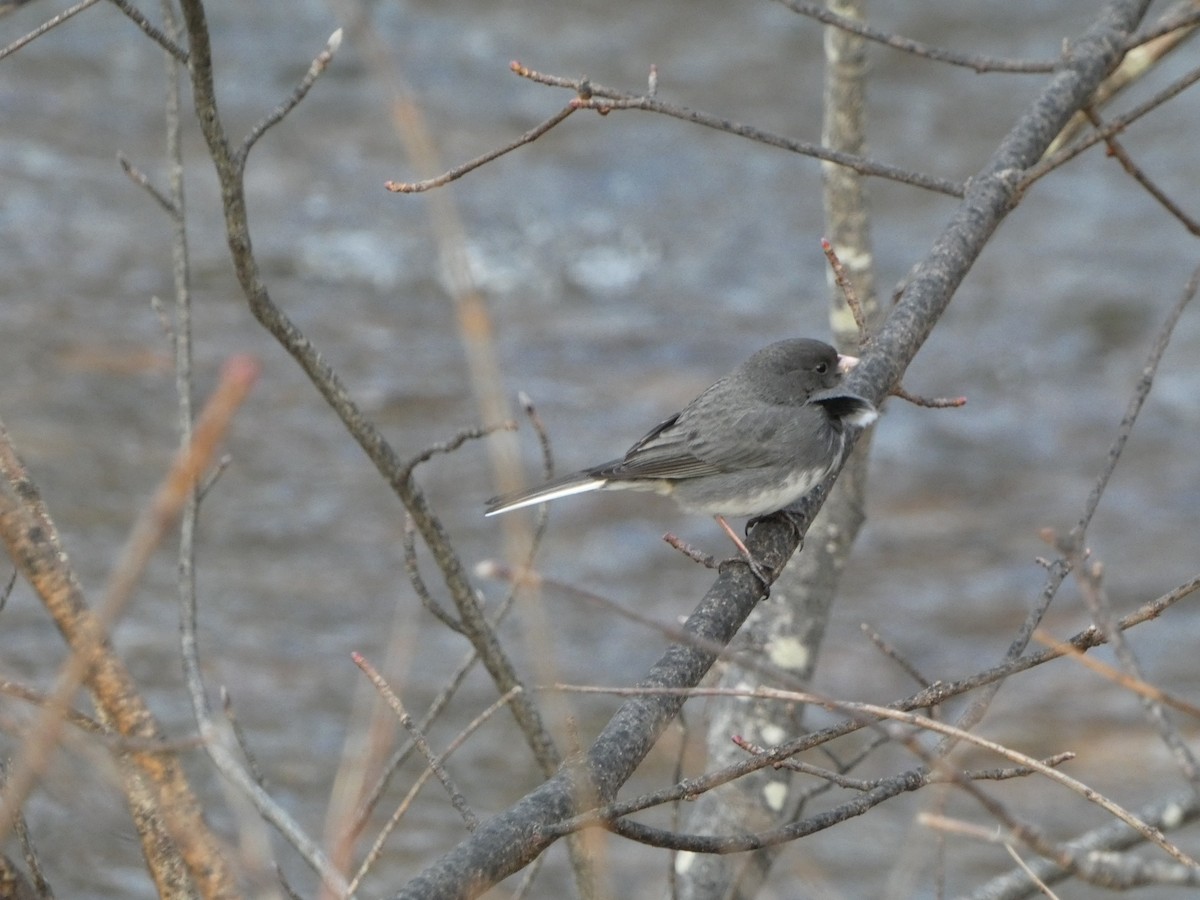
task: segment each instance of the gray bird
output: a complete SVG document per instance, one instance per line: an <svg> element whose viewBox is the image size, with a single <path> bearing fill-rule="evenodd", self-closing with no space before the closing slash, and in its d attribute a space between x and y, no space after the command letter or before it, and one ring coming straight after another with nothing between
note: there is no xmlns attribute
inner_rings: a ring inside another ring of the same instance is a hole
<svg viewBox="0 0 1200 900"><path fill-rule="evenodd" d="M752 563L744 546L724 521L724 517L763 516L789 506L817 487L842 459L848 426L865 427L878 417L871 402L840 387L841 377L859 362L856 357L842 356L829 344L810 339L792 339L776 342L760 350L693 400L685 409L662 422L631 447L622 458L554 479L536 488L490 499L485 509L488 516L571 495L602 489L648 490L673 498L683 509L713 515Z"/></svg>

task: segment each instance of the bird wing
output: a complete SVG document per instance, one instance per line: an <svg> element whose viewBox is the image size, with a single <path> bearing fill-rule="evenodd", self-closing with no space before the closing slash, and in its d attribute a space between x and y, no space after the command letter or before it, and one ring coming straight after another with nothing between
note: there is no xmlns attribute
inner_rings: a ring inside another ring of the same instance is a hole
<svg viewBox="0 0 1200 900"><path fill-rule="evenodd" d="M672 479L703 476L721 471L692 452L686 441L686 433L676 427L684 413L679 413L661 422L632 446L623 458L589 469L588 473L594 477L621 481L634 480Z"/></svg>
<svg viewBox="0 0 1200 900"><path fill-rule="evenodd" d="M698 401L682 412L662 422L631 447L622 460L589 470L594 477L618 480L654 479L687 479L757 468L778 463L781 455L787 456L796 436L788 426L797 414L797 408L762 404L735 412L725 427L716 429L702 425L709 414Z"/></svg>

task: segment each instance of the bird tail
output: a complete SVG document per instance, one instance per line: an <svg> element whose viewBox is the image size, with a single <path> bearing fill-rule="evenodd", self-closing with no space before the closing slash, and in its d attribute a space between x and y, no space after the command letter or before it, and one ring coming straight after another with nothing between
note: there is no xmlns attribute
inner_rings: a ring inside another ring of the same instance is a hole
<svg viewBox="0 0 1200 900"><path fill-rule="evenodd" d="M550 481L535 488L516 492L488 499L485 509L485 516L491 516L560 498L599 489L607 483L607 479L598 477L586 471L573 473Z"/></svg>

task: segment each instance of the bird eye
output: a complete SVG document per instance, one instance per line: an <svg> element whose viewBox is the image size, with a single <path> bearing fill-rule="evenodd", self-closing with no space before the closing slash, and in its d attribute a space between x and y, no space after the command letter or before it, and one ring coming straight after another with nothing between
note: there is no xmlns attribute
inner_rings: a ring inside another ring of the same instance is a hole
<svg viewBox="0 0 1200 900"><path fill-rule="evenodd" d="M828 364L823 362L818 364L815 368L815 372L819 374L825 374L828 370Z"/></svg>

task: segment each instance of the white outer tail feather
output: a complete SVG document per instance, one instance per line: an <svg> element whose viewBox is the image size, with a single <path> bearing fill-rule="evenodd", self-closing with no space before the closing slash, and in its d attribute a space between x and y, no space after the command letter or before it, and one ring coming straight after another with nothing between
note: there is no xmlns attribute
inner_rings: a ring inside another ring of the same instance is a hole
<svg viewBox="0 0 1200 900"><path fill-rule="evenodd" d="M565 497L600 489L608 483L607 479L594 479L532 494L485 513L488 517Z"/></svg>

